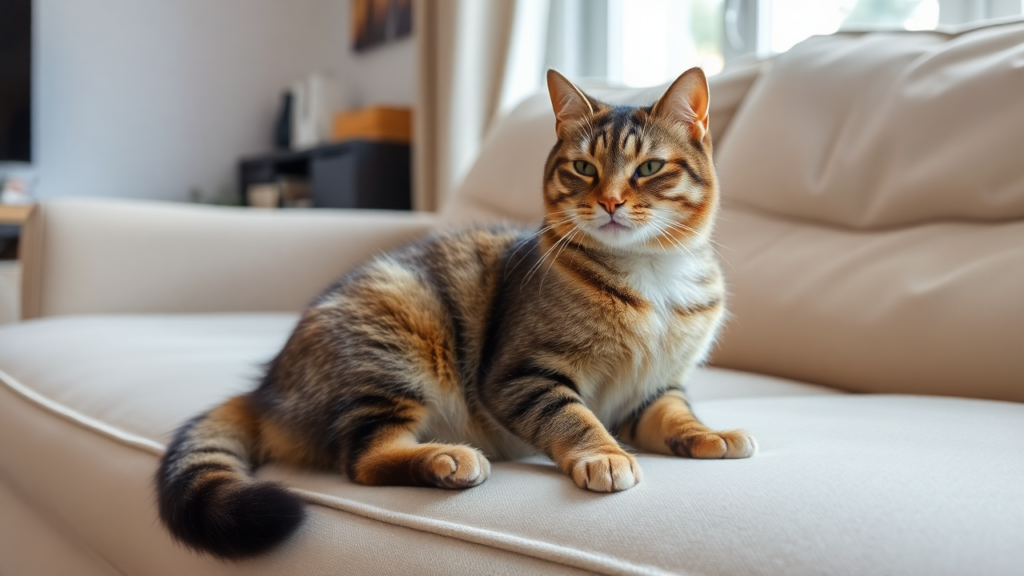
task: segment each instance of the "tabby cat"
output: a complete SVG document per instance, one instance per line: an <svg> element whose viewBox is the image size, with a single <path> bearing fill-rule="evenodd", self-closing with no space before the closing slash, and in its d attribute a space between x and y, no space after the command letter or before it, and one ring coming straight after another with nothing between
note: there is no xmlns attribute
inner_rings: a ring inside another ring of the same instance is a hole
<svg viewBox="0 0 1024 576"><path fill-rule="evenodd" d="M160 518L178 540L193 548L227 558L260 553L288 536L304 519L301 501L277 484L253 480L251 468L271 460L303 467L344 472L353 482L371 485L411 485L458 489L480 485L491 473L488 458L509 459L539 452L547 456L581 488L602 493L629 489L641 481L641 466L620 440L644 451L695 458L743 458L755 453L755 440L743 431L712 432L693 415L682 386L688 371L706 358L724 314L724 282L709 239L718 204L718 186L711 158L707 81L697 67L681 75L652 107L611 106L590 98L556 71L548 71L548 86L556 117L557 141L543 169L545 220L539 231L500 227L444 232L375 258L348 273L314 300L254 391L232 399L183 425L164 455L157 476Z"/></svg>

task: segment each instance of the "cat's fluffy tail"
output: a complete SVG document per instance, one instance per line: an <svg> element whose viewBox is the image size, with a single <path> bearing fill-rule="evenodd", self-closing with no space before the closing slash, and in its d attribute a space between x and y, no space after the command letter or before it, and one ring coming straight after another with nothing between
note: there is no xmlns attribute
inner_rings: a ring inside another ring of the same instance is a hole
<svg viewBox="0 0 1024 576"><path fill-rule="evenodd" d="M244 396L240 396L189 422L180 429L161 460L156 479L160 519L175 538L190 548L225 558L238 558L260 554L286 539L301 523L304 517L303 505L299 498L278 484L256 481L251 475L251 465L259 451L259 423Z"/></svg>

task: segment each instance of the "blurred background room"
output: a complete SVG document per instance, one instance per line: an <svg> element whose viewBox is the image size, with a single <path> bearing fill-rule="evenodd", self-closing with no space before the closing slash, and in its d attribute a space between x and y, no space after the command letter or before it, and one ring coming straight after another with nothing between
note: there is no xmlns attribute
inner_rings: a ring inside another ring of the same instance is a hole
<svg viewBox="0 0 1024 576"><path fill-rule="evenodd" d="M0 575L444 574L1023 575L1024 559L1024 0L0 0ZM516 434L553 455L501 462L456 477L458 451L414 442L453 441L518 454ZM186 545L247 554L271 543L266 535L299 522L290 500L264 499L264 480L282 482L307 504L304 527L279 547L253 559L224 562ZM632 437L644 483L620 495L596 495L590 491L633 487L640 470L611 474L616 442ZM647 219L619 245L600 238L618 207ZM656 107L607 113L557 79L545 90L550 67L605 104ZM181 424L201 413L218 414L192 430L218 430L168 446ZM199 470L180 490L156 495L154 479ZM445 234L468 224L523 226L519 232ZM324 469L306 470L263 459L287 453ZM424 483L467 491L363 485L356 481ZM481 381L519 394L501 401ZM356 375L358 394L333 394ZM535 319L567 302L565 317ZM646 122L643 131L623 130L628 118Z"/></svg>
<svg viewBox="0 0 1024 576"><path fill-rule="evenodd" d="M695 64L712 76L740 63L781 53L809 36L845 29L928 29L1021 14L1021 0L289 0L207 0L199 3L168 0L0 0L0 181L3 187L0 241L0 323L18 318L17 228L33 202L60 197L110 197L278 208L365 208L434 211L440 209L472 163L491 123L540 88L544 69L553 66L586 86L606 84L640 87L663 84Z"/></svg>

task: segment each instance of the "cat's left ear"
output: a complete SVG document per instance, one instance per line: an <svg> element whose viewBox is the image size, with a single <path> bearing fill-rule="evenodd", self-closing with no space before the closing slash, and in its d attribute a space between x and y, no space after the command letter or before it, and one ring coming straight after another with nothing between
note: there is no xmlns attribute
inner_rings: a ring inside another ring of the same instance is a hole
<svg viewBox="0 0 1024 576"><path fill-rule="evenodd" d="M664 118L686 125L689 129L692 137L697 140L703 140L709 129L708 115L709 99L709 93L706 76L700 68L695 67L688 70L678 77L653 107L652 116Z"/></svg>

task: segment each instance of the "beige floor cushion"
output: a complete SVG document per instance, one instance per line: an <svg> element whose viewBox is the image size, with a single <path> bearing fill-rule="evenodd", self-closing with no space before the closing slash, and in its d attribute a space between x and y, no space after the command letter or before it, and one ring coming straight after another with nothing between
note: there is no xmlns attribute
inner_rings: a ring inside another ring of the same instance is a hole
<svg viewBox="0 0 1024 576"><path fill-rule="evenodd" d="M176 548L157 523L150 481L163 443L180 420L250 386L259 368L282 343L295 319L294 315L201 315L189 316L59 317L0 328L0 479L77 544L118 572L129 574L391 574L566 573L578 571L626 574L1015 574L1024 569L1024 457L1024 406L1012 403L928 397L841 394L830 389L712 368L696 375L692 387L696 411L713 426L747 428L759 438L761 452L744 461L695 461L643 455L644 480L636 489L610 496L580 491L543 459L497 464L487 483L463 493L411 488L371 488L353 485L341 476L267 467L259 476L284 480L312 501L310 520L297 537L264 559L238 564L223 564Z"/></svg>

